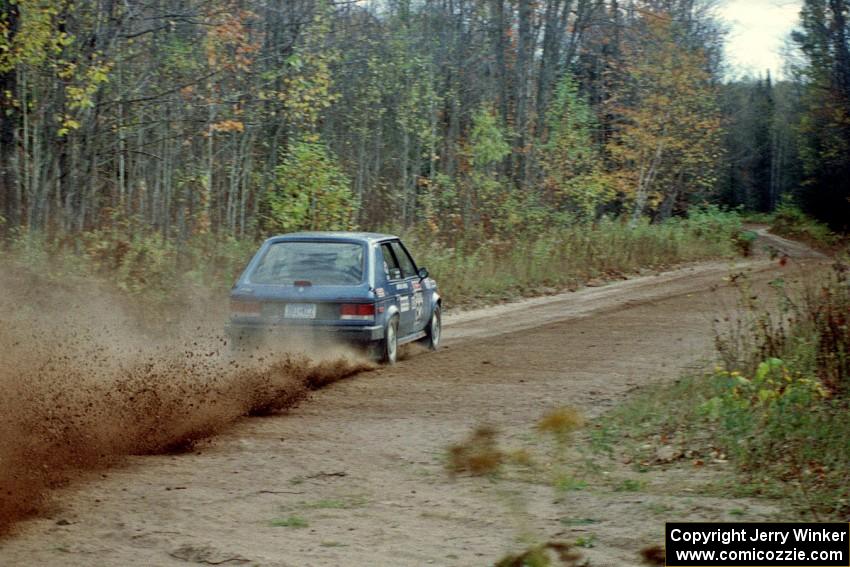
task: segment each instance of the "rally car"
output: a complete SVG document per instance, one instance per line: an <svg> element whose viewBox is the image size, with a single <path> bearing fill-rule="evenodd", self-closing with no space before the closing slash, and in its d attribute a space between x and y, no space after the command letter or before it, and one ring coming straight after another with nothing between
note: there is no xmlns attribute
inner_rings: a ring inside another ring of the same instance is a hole
<svg viewBox="0 0 850 567"><path fill-rule="evenodd" d="M379 360L391 364L397 360L399 345L417 340L432 351L438 348L441 336L441 300L436 283L424 267L418 267L408 250L398 237L385 234L345 232L301 232L272 237L263 243L235 284L230 295L231 312L227 332L232 342L238 345L263 336L328 338L364 346Z"/></svg>

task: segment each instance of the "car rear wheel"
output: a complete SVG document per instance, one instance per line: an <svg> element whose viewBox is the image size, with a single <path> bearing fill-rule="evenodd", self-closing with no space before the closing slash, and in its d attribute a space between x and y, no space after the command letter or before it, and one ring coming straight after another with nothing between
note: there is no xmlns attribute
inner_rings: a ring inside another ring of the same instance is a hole
<svg viewBox="0 0 850 567"><path fill-rule="evenodd" d="M380 362L391 365L396 363L398 354L398 317L394 316L387 325L384 338L379 344L378 358Z"/></svg>
<svg viewBox="0 0 850 567"><path fill-rule="evenodd" d="M433 351L439 348L441 337L441 308L438 303L434 308L429 322L425 329L426 335L421 341L422 345Z"/></svg>

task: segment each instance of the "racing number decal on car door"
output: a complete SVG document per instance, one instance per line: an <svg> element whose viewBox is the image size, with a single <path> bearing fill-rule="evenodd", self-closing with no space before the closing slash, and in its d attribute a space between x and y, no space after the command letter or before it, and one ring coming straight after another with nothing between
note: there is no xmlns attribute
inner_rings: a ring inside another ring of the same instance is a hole
<svg viewBox="0 0 850 567"><path fill-rule="evenodd" d="M422 320L424 309L424 302L423 295L421 291L417 291L414 295L413 303L414 303L415 318L415 322L418 323Z"/></svg>
<svg viewBox="0 0 850 567"><path fill-rule="evenodd" d="M424 299L422 291L422 285L418 282L414 282L413 285L414 294L413 298L414 316L414 320L417 325L422 320L424 312Z"/></svg>

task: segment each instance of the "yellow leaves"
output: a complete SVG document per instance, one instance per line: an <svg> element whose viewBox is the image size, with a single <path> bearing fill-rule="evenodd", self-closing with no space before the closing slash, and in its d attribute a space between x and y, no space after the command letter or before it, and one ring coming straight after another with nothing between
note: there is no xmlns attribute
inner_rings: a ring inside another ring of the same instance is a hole
<svg viewBox="0 0 850 567"><path fill-rule="evenodd" d="M67 80L72 79L76 71L77 67L76 63L70 62L63 62L57 72L57 76L62 79Z"/></svg>
<svg viewBox="0 0 850 567"><path fill-rule="evenodd" d="M93 58L95 62L85 69L82 77L75 77L74 70L79 69L75 64L69 64L64 67L64 71L68 80L77 78L78 84L66 86L66 91L69 101L69 108L74 109L87 109L93 106L93 97L102 84L108 81L109 77L109 72L112 68L112 62L98 62L100 54L96 53Z"/></svg>
<svg viewBox="0 0 850 567"><path fill-rule="evenodd" d="M211 129L215 132L235 132L242 133L244 130L244 123L240 121L227 119L216 123L211 125Z"/></svg>
<svg viewBox="0 0 850 567"><path fill-rule="evenodd" d="M314 129L318 123L321 111L329 107L338 99L338 95L332 92L332 81L331 63L339 57L336 51L319 48L310 44L314 41L318 44L320 37L305 45L287 62L290 73L283 81L284 91L278 95L283 102L286 115L294 122L307 131ZM312 36L308 31L308 38Z"/></svg>
<svg viewBox="0 0 850 567"><path fill-rule="evenodd" d="M103 65L95 65L89 68L88 79L95 84L100 84L108 81L109 76L108 74L112 67L111 63Z"/></svg>
<svg viewBox="0 0 850 567"><path fill-rule="evenodd" d="M57 134L59 137L63 137L67 135L71 131L79 129L81 125L79 121L76 120L72 117L67 114L61 117L61 127L58 129Z"/></svg>
<svg viewBox="0 0 850 567"><path fill-rule="evenodd" d="M715 402L716 410L723 406L747 408L751 410L770 410L775 403L782 402L786 407L790 404L807 406L812 403L829 397L830 393L819 380L805 377L798 372L793 372L781 359L771 358L760 363L752 377L743 377L739 371L730 372L720 369L715 369L715 376L729 379L729 389Z"/></svg>
<svg viewBox="0 0 850 567"><path fill-rule="evenodd" d="M335 103L339 95L333 92L333 64L340 59L339 51L327 47L327 37L330 30L330 8L327 2L317 2L313 19L301 35L302 41L295 47L295 51L286 61L284 66L277 70L281 88L275 91L263 92L264 97L281 102L283 114L301 133L308 133L316 129L323 111Z"/></svg>
<svg viewBox="0 0 850 567"><path fill-rule="evenodd" d="M682 43L677 29L669 18L649 17L642 22L644 31L624 44L624 61L621 71L623 83L609 108L617 116L621 117L620 124L608 144L608 152L620 170L619 179L623 184L624 193L639 196L651 210L660 205L671 186L677 191L695 190L710 184L719 157L716 149L719 145L722 128L716 87L712 84L705 51ZM653 45L653 50L642 49L646 45Z"/></svg>
<svg viewBox="0 0 850 567"><path fill-rule="evenodd" d="M230 9L225 12L217 11L208 17L210 26L204 41L204 47L208 66L213 69L221 69L233 72L245 72L250 70L254 61L254 55L261 49L261 34L253 33L245 23L258 19L256 14L249 10L238 8L235 4L231 4Z"/></svg>
<svg viewBox="0 0 850 567"><path fill-rule="evenodd" d="M68 96L71 101L71 106L85 106L86 93L86 89L82 87L72 86L66 87L66 92Z"/></svg>
<svg viewBox="0 0 850 567"><path fill-rule="evenodd" d="M19 64L30 65L41 65L53 54L59 53L63 47L69 45L74 39L64 32L59 32L57 17L65 2L45 0L19 0L15 3L19 14L19 20L14 34L12 34L5 13L0 14L0 72L7 72Z"/></svg>

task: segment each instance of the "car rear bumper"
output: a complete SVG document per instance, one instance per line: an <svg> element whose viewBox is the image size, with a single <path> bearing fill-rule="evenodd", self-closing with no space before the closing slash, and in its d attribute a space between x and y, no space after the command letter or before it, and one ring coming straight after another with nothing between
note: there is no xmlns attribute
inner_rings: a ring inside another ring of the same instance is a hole
<svg viewBox="0 0 850 567"><path fill-rule="evenodd" d="M331 325L309 324L279 324L230 322L225 327L226 334L233 340L247 340L267 337L281 339L312 340L324 340L363 343L378 341L384 338L384 328L380 325Z"/></svg>

